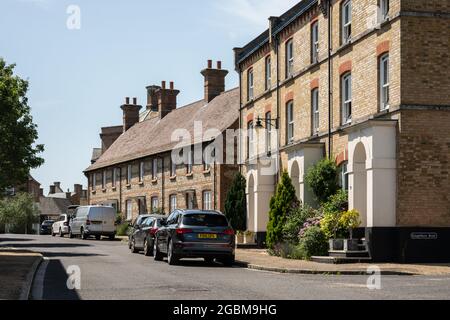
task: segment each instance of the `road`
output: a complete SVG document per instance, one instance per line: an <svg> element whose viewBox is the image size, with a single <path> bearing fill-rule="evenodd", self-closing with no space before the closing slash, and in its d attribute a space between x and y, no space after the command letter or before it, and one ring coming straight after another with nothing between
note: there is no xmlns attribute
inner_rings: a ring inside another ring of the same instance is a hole
<svg viewBox="0 0 450 320"><path fill-rule="evenodd" d="M46 236L0 235L0 246L28 249L40 252L46 257L46 262L40 266L32 290L34 299L98 299L102 300L117 299L159 299L168 300L189 299L239 300L318 299L362 299L366 300L391 299L450 299L450 276L382 276L380 290L369 290L366 285L368 277L364 276L310 275L279 274L267 272L253 271L240 267L226 268L221 265L207 265L201 260L184 260L180 266L168 266L166 262L156 262L150 257L130 253L126 244L119 242L72 239ZM69 290L66 284L68 275L66 271L69 266L78 266L81 273L80 290Z"/></svg>

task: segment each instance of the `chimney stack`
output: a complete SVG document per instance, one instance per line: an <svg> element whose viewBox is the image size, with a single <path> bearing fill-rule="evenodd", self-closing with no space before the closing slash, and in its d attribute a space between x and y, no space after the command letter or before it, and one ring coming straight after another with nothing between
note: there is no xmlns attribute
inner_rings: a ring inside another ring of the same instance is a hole
<svg viewBox="0 0 450 320"><path fill-rule="evenodd" d="M74 193L80 196L81 196L83 188L81 184L74 184Z"/></svg>
<svg viewBox="0 0 450 320"><path fill-rule="evenodd" d="M55 189L55 193L61 191L62 193L61 184L60 182L54 182Z"/></svg>
<svg viewBox="0 0 450 320"><path fill-rule="evenodd" d="M168 115L172 111L176 109L177 105L177 96L181 91L174 89L174 83L170 82L170 86L168 90L166 87L166 81L162 81L161 88L157 89L154 93L156 97L158 109L157 110L161 119Z"/></svg>
<svg viewBox="0 0 450 320"><path fill-rule="evenodd" d="M66 193L66 199L70 200L71 198L71 193L72 192L68 191Z"/></svg>
<svg viewBox="0 0 450 320"><path fill-rule="evenodd" d="M217 62L217 68L213 70L212 61L208 59L207 68L201 71L201 74L205 77L204 86L204 97L205 101L209 103L216 97L223 93L225 90L225 78L229 72L226 70L222 70L222 62L220 61Z"/></svg>
<svg viewBox="0 0 450 320"><path fill-rule="evenodd" d="M158 111L158 98L156 94L157 91L162 88L159 86L154 85L146 87L147 91L147 107L146 105L147 110L150 110L156 112Z"/></svg>
<svg viewBox="0 0 450 320"><path fill-rule="evenodd" d="M50 189L49 194L51 195L55 194L55 186L54 185L50 185Z"/></svg>
<svg viewBox="0 0 450 320"><path fill-rule="evenodd" d="M133 104L130 104L130 98L126 96L125 102L126 103L120 107L123 111L123 132L125 132L128 130L137 123L139 122L139 113L142 106L138 105L137 104L137 98L133 98Z"/></svg>

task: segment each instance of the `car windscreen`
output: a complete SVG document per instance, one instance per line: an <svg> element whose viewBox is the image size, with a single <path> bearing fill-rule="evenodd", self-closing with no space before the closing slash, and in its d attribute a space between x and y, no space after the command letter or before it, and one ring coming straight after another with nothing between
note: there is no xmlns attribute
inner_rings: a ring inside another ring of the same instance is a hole
<svg viewBox="0 0 450 320"><path fill-rule="evenodd" d="M205 214L198 213L200 214L190 214L183 216L183 224L189 226L195 226L216 227L227 227L228 225L227 219L223 216L219 215Z"/></svg>
<svg viewBox="0 0 450 320"><path fill-rule="evenodd" d="M41 224L46 225L51 225L55 222L53 221L45 221Z"/></svg>

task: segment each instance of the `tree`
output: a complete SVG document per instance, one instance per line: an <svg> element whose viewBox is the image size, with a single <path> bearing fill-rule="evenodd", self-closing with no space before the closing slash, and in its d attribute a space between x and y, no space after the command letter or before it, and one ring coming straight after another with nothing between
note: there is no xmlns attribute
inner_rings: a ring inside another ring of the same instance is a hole
<svg viewBox="0 0 450 320"><path fill-rule="evenodd" d="M0 224L4 225L7 224L11 225L14 231L27 234L31 228L33 223L39 222L39 211L31 195L27 193L20 193L13 197L8 197L0 201Z"/></svg>
<svg viewBox="0 0 450 320"><path fill-rule="evenodd" d="M246 195L246 181L244 177L241 173L237 173L227 194L225 202L225 211L224 213L230 222L234 230L238 231L242 231L246 230L246 212L247 208Z"/></svg>
<svg viewBox="0 0 450 320"><path fill-rule="evenodd" d="M323 159L309 169L305 177L305 180L318 201L322 204L328 201L329 198L336 193L339 189L337 169L335 162L329 159Z"/></svg>
<svg viewBox="0 0 450 320"><path fill-rule="evenodd" d="M270 205L269 220L267 228L267 232L266 241L268 248L273 249L274 246L282 241L283 233L283 228L285 224L287 216L293 209L298 207L300 203L296 196L296 192L291 179L285 170L282 175L280 183L277 187L275 195L271 198Z"/></svg>
<svg viewBox="0 0 450 320"><path fill-rule="evenodd" d="M42 165L44 160L37 155L45 150L43 145L34 145L38 137L37 127L34 123L30 114L30 109L26 95L28 88L28 82L13 74L15 65L7 65L4 60L0 58L0 160L0 190L22 183L27 180L30 169L38 167Z"/></svg>

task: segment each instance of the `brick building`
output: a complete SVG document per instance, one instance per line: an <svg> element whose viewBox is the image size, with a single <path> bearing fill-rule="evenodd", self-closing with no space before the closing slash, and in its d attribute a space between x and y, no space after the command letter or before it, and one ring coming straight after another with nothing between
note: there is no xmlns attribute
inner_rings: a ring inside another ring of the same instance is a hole
<svg viewBox="0 0 450 320"><path fill-rule="evenodd" d="M204 99L177 109L177 98L178 92L171 81L169 88L164 81L161 86L147 86L147 106L143 112L135 97L131 103L129 97L121 107L123 111L123 124L118 135L118 127L103 128L101 136L102 142L102 150L96 150L92 165L85 171L89 181L89 204L113 205L127 220L132 220L139 214L159 211L167 214L176 208L191 208L223 210L225 197L229 186L239 167L235 164L224 164L214 160L218 157L213 152L221 152L225 153L226 149L216 148L217 137L223 133L226 140L226 129L238 129L239 105L239 89L225 91L225 78L228 72L221 67L220 61L214 69L210 59L207 68L201 72L204 77ZM172 155L174 149L183 161L179 163ZM183 139L178 139L181 134Z"/></svg>
<svg viewBox="0 0 450 320"><path fill-rule="evenodd" d="M335 159L340 168L341 184L349 193L349 205L361 213L366 237L373 260L427 261L450 260L450 252L447 247L450 239L450 0L421 1L417 0L303 0L281 16L269 18L269 28L244 47L235 49L236 67L240 75L242 104L240 117L242 129L251 129L246 141L242 141L245 164L242 168L247 180L249 230L255 232L258 241L264 240L268 216L269 199L273 194L281 170L287 170L292 177L299 199L314 206L314 200L304 181L304 175L310 166L326 156ZM270 166L277 170L266 170Z"/></svg>

